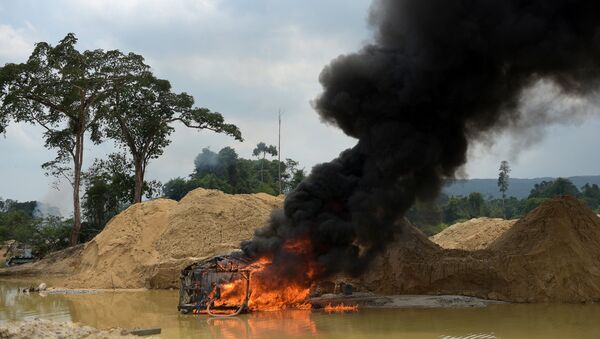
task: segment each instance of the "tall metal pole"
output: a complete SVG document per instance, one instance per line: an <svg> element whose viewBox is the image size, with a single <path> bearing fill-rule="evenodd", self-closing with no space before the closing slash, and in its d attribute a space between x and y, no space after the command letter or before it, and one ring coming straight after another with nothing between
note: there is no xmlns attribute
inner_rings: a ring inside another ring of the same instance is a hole
<svg viewBox="0 0 600 339"><path fill-rule="evenodd" d="M280 196L282 193L281 169L281 109L279 109L278 114L278 163L279 191Z"/></svg>

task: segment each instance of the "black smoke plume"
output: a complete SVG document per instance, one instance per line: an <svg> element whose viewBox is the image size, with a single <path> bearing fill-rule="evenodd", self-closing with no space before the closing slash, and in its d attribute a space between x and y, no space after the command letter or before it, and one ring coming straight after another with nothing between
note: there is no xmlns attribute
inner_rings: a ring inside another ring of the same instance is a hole
<svg viewBox="0 0 600 339"><path fill-rule="evenodd" d="M255 257L266 255L274 257L274 263L296 272L305 269L296 261L287 261L291 255L284 244L291 239L310 238L310 256L318 265L317 278L340 272L359 274L373 257L401 230L397 222L417 200L427 200L436 196L444 179L451 177L466 161L468 144L491 133L517 125L526 115L520 108L524 91L541 82L552 82L564 97L586 97L595 94L600 80L600 1L575 0L379 0L372 4L369 20L374 30L374 40L357 53L339 56L323 70L319 79L324 89L313 105L323 120L339 127L348 135L358 139L356 146L341 153L337 159L314 167L309 177L286 198L283 211L276 212L267 226L257 232L253 240L241 244L245 254ZM544 114L537 112L540 124L545 121Z"/></svg>

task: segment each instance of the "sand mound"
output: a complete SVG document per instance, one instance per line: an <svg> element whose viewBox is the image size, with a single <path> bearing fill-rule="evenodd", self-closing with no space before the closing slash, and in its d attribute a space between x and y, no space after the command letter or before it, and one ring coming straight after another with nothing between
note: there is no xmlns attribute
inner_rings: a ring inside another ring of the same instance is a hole
<svg viewBox="0 0 600 339"><path fill-rule="evenodd" d="M382 255L375 259L367 272L355 279L343 278L355 284L357 289L389 294L451 294L520 302L571 302L600 301L600 219L580 201L569 197L550 200L519 221L503 221L495 219L476 219L454 226L434 239L446 248L439 246L407 222L403 221L403 230ZM273 208L281 206L284 199L263 194L245 195L229 195L218 191L199 189L190 193L180 202L162 199L134 205L111 220L103 232L88 243L53 255L39 262L0 272L73 274L65 283L67 287L100 288L159 288L176 287L180 269L191 262L236 248L240 241L250 238L254 230L265 223Z"/></svg>
<svg viewBox="0 0 600 339"><path fill-rule="evenodd" d="M176 200L158 199L151 201L134 205L113 218L107 225L103 231L86 244L81 256L81 261L75 271L75 275L67 285L74 286L84 286L92 288L129 288L144 287L147 279L148 270L164 260L156 249L155 244L168 227L168 218L171 211L177 204Z"/></svg>
<svg viewBox="0 0 600 339"><path fill-rule="evenodd" d="M575 198L565 197L548 201L517 222L484 249L471 251L442 249L431 246L428 239L413 235L417 231L408 224L403 233L357 282L365 288L382 293L401 293L458 294L517 302L573 302L600 301L600 219L586 206ZM420 249L421 253L418 257L412 254L414 248Z"/></svg>
<svg viewBox="0 0 600 339"><path fill-rule="evenodd" d="M489 250L495 253L501 258L496 264L503 273L506 280L511 282L511 297L518 300L537 301L573 301L600 300L600 218L582 202L572 197L566 197L559 199L554 199L542 205L520 220L509 230L489 246Z"/></svg>
<svg viewBox="0 0 600 339"><path fill-rule="evenodd" d="M262 194L251 194L231 195L215 190L195 189L179 202L166 199L160 199L133 205L110 221L102 232L88 243L62 252L58 252L36 263L24 265L8 270L0 270L0 274L44 274L49 273L70 276L58 283L67 287L80 288L162 288L177 287L179 272L187 264L216 254L228 252L238 247L240 242L251 237L254 230L265 224L273 208L282 206L283 198Z"/></svg>
<svg viewBox="0 0 600 339"><path fill-rule="evenodd" d="M264 193L231 195L215 190L209 190L199 189L191 192L178 203L171 211L168 222L168 227L161 235L156 244L156 248L163 257L171 257L176 259L188 257L192 254L197 257L205 257L237 249L241 240L250 239L258 226L263 226L273 209L282 206L282 199Z"/></svg>
<svg viewBox="0 0 600 339"><path fill-rule="evenodd" d="M460 223L455 224L445 229L441 232L431 237L429 239L444 248L449 249L478 250L485 249L490 244L512 227L517 220L507 220L499 218L491 218L484 217L480 218L476 218Z"/></svg>

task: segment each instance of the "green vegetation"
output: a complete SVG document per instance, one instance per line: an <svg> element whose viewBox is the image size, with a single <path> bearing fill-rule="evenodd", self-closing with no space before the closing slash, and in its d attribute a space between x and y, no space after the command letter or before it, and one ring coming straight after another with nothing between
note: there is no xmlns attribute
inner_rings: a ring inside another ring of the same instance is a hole
<svg viewBox="0 0 600 339"><path fill-rule="evenodd" d="M473 218L482 217L509 218L507 219L519 218L533 210L548 199L559 196L570 195L578 198L585 202L589 207L600 214L600 186L587 184L578 189L569 179L558 178L553 181L545 181L535 185L527 198L519 199L514 197L495 199L485 199L478 191L465 196L457 196L449 197L443 194L435 202L425 203L419 202L408 211L407 218L428 235L438 233L449 225Z"/></svg>
<svg viewBox="0 0 600 339"><path fill-rule="evenodd" d="M276 155L276 149L272 152L268 150L255 152L258 160L241 159L232 147L226 147L216 153L205 147L194 161L195 167L194 172L190 174L189 179L179 178L172 179L165 183L163 190L165 196L178 201L190 191L196 188L218 189L227 193L255 193L262 192L274 195L278 195L278 174L279 166L281 164L283 193L287 193L294 189L305 177L304 169L298 169L298 162L291 159L287 159L279 164L278 160L266 160L266 154ZM264 145L268 149L265 143L258 143Z"/></svg>
<svg viewBox="0 0 600 339"><path fill-rule="evenodd" d="M37 43L30 57L23 63L10 63L0 68L0 134L4 133L9 122L27 122L41 127L44 131L45 147L56 151L56 158L41 165L48 174L68 182L73 188L73 222L70 240L71 246L79 242L82 225L82 209L80 190L84 180L84 151L88 148L84 144L88 139L96 145L110 139L127 151L133 165L133 202L140 202L145 189L144 177L148 163L162 155L176 124L200 130L209 130L231 136L241 141L243 137L237 126L226 123L222 115L205 108L194 107L193 97L185 93L173 93L169 81L155 78L141 55L113 50L94 49L81 52L76 49L77 38L70 32L55 47L46 42ZM93 191L100 190L97 183L92 183ZM96 196L93 192L88 196Z"/></svg>
<svg viewBox="0 0 600 339"><path fill-rule="evenodd" d="M83 173L84 183L84 194L82 204L84 221L81 236L81 241L88 241L101 231L109 220L129 206L134 203L136 194L135 175L134 166L129 158L125 154L115 153L109 155L107 160L97 159L87 172ZM142 192L148 199L158 197L162 185L156 181L143 181Z"/></svg>
<svg viewBox="0 0 600 339"><path fill-rule="evenodd" d="M506 191L508 190L509 184L509 174L511 170L508 161L502 161L499 170L499 175L497 185L502 195L503 211L505 210L505 206L504 205L506 197Z"/></svg>
<svg viewBox="0 0 600 339"><path fill-rule="evenodd" d="M62 220L57 217L36 218L34 213L37 202L33 201L27 202L19 202L12 200L4 200L0 199L0 243L9 240L15 240L30 245L34 254L39 256L43 256L48 253L65 248L69 245L69 237L72 221L68 220Z"/></svg>

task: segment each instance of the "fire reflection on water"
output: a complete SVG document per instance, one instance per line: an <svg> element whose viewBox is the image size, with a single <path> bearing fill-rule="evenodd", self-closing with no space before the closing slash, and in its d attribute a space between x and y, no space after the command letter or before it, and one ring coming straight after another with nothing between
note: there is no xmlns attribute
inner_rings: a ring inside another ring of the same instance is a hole
<svg viewBox="0 0 600 339"><path fill-rule="evenodd" d="M268 339L310 337L316 333L319 337L338 338L368 338L375 339L395 337L403 337L419 339L472 337L476 334L503 338L600 338L600 304L514 304L492 305L482 308L434 309L362 309L357 312L329 313L325 310L291 310L243 314L233 319L210 319L205 315L181 315L176 310L178 291L110 292L87 294L49 294L45 297L38 294L18 294L16 288L34 285L41 281L27 282L0 281L0 326L6 321L28 319L36 317L61 321L72 321L99 328L137 328L160 327L162 331L161 338L264 338Z"/></svg>
<svg viewBox="0 0 600 339"><path fill-rule="evenodd" d="M284 312L258 312L249 314L235 318L214 318L206 319L212 336L221 338L258 338L297 337L311 335L318 335L317 326L311 317L312 311L308 310L289 310Z"/></svg>

